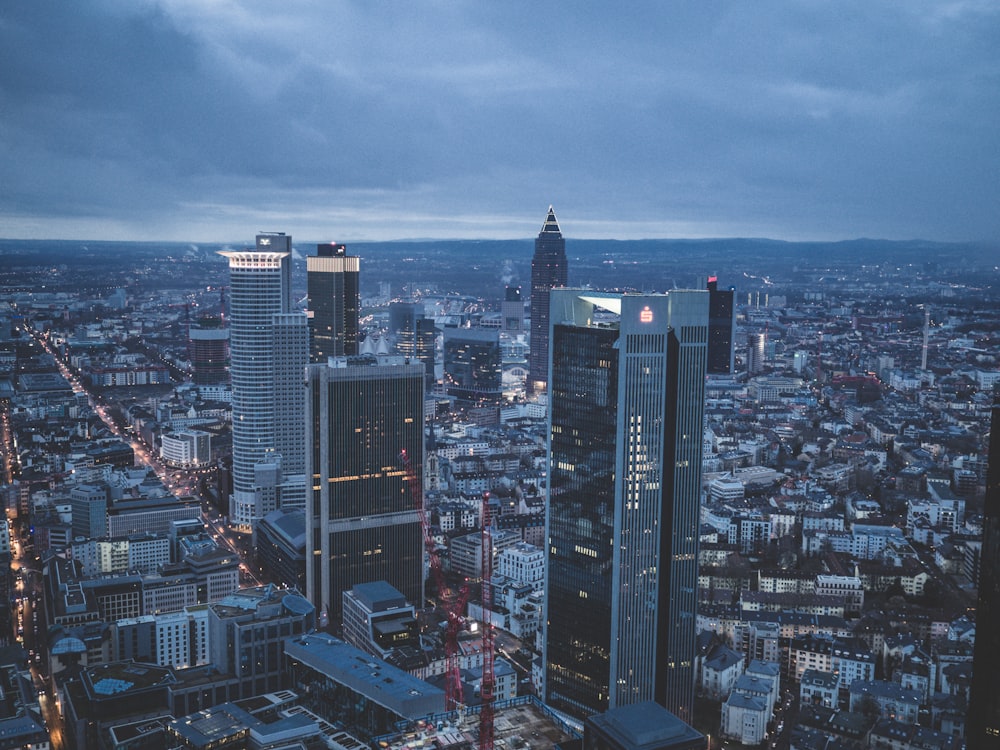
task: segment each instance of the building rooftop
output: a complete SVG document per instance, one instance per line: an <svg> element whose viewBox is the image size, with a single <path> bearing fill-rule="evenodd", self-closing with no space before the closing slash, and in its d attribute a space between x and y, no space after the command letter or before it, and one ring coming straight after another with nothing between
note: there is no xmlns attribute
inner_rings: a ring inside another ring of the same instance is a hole
<svg viewBox="0 0 1000 750"><path fill-rule="evenodd" d="M139 691L175 682L171 669L151 664L141 663L130 660L96 665L84 670L84 683L88 694L94 697L108 698L126 693Z"/></svg>
<svg viewBox="0 0 1000 750"><path fill-rule="evenodd" d="M286 641L285 651L287 656L329 677L404 718L415 719L444 711L444 691L333 637L319 632L298 638Z"/></svg>
<svg viewBox="0 0 1000 750"><path fill-rule="evenodd" d="M682 743L700 741L704 742L704 736L666 709L651 701L619 707L588 718L587 722L632 750L650 750L663 747L672 747Z"/></svg>
<svg viewBox="0 0 1000 750"><path fill-rule="evenodd" d="M386 581L381 580L355 585L352 589L353 594L370 612L379 612L406 606L406 600L402 593Z"/></svg>

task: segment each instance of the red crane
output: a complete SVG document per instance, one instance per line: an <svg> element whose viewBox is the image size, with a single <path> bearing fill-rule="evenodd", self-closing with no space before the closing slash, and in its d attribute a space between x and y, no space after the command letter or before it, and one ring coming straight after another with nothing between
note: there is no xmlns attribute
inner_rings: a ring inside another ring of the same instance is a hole
<svg viewBox="0 0 1000 750"><path fill-rule="evenodd" d="M479 750L494 750L494 645L492 619L492 589L491 584L493 561L492 538L492 529L489 492L484 492L482 498L482 526L481 549L482 583L481 595L483 618L482 645L483 662L481 686L481 707L479 727Z"/></svg>
<svg viewBox="0 0 1000 750"><path fill-rule="evenodd" d="M445 614L447 619L444 641L445 661L445 711L454 711L463 700L463 692L458 655L458 634L463 622L464 612L469 594L469 589L467 581L457 592L446 584L440 554L435 543L423 499L421 480L417 472L413 471L409 457L404 449L401 454L405 474L420 521L423 534L424 545L432 575L438 592L438 604Z"/></svg>

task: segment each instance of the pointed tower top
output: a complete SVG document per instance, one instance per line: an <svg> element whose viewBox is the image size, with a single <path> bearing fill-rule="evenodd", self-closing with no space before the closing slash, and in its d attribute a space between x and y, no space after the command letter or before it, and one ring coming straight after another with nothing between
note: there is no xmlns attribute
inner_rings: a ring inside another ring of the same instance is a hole
<svg viewBox="0 0 1000 750"><path fill-rule="evenodd" d="M561 231L556 218L553 207L550 205L546 219L541 230L540 234L553 234L561 237Z"/></svg>

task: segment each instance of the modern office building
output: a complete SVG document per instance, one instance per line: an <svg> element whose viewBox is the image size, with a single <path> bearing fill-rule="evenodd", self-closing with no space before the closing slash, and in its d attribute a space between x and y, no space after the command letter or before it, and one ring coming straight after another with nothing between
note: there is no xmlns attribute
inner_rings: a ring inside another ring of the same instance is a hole
<svg viewBox="0 0 1000 750"><path fill-rule="evenodd" d="M305 403L304 370L309 358L309 332L307 316L301 313L276 314L273 319L274 344L273 349L275 372L274 389L275 409L274 448L281 457L282 476L303 474L305 467Z"/></svg>
<svg viewBox="0 0 1000 750"><path fill-rule="evenodd" d="M206 432L197 430L180 430L173 432L161 434L160 456L161 460L168 465L183 468L199 468L208 466L211 462L211 434Z"/></svg>
<svg viewBox="0 0 1000 750"><path fill-rule="evenodd" d="M255 467L275 445L275 386L274 315L290 311L291 255L291 237L282 233L258 234L254 249L219 251L228 260L230 277L230 371L232 388L233 493L230 499L230 523L237 530L249 533L255 520L270 512L268 495L261 497L255 482Z"/></svg>
<svg viewBox="0 0 1000 750"><path fill-rule="evenodd" d="M206 317L199 320L189 331L191 364L192 368L192 382L196 385L215 385L227 383L229 379L229 331L224 326L221 318Z"/></svg>
<svg viewBox="0 0 1000 750"><path fill-rule="evenodd" d="M284 648L284 642L314 631L316 626L316 610L298 591L269 585L242 589L209 606L207 627L209 648L209 660L219 672L235 674L240 680L240 699L288 688L288 671Z"/></svg>
<svg viewBox="0 0 1000 750"><path fill-rule="evenodd" d="M255 547L257 560L264 571L269 581L282 582L303 592L307 591L305 554L306 538L305 514L304 509L294 509L286 510L278 509L265 516L255 528Z"/></svg>
<svg viewBox="0 0 1000 750"><path fill-rule="evenodd" d="M524 305L520 286L506 286L505 291L505 296L501 306L501 330L510 333L522 332L524 328Z"/></svg>
<svg viewBox="0 0 1000 750"><path fill-rule="evenodd" d="M455 399L455 407L473 422L486 425L499 423L499 413L502 388L502 364L498 330L491 328L445 328L443 349L444 383L447 394Z"/></svg>
<svg viewBox="0 0 1000 750"><path fill-rule="evenodd" d="M565 251L565 241L551 205L545 221L536 241L531 267L530 333L529 367L527 387L529 392L545 391L548 377L549 353L548 343L549 335L549 294L551 289L566 286L568 279L568 266Z"/></svg>
<svg viewBox="0 0 1000 750"><path fill-rule="evenodd" d="M394 343L396 352L406 357L424 362L425 368L425 380L429 389L434 380L436 360L436 339L437 331L434 320L426 316L423 301L400 301L389 303L389 330Z"/></svg>
<svg viewBox="0 0 1000 750"><path fill-rule="evenodd" d="M311 478L306 505L306 579L308 596L320 612L326 613L332 630L340 631L343 592L361 583L384 580L401 592L409 602L423 603L423 538L420 517L411 488L422 486L423 449L424 369L421 363L406 363L402 357L358 357L329 359L327 363L307 366L307 415L308 425L307 476Z"/></svg>
<svg viewBox="0 0 1000 750"><path fill-rule="evenodd" d="M765 366L766 333L762 332L753 332L748 334L748 347L746 367L749 375L756 375L764 372Z"/></svg>
<svg viewBox="0 0 1000 750"><path fill-rule="evenodd" d="M736 312L734 287L719 290L717 276L709 276L707 283L709 294L709 316L707 370L707 374L732 374L734 370L734 349Z"/></svg>
<svg viewBox="0 0 1000 750"><path fill-rule="evenodd" d="M680 290L660 295L620 295L559 288L551 292L548 562L544 695L547 705L581 718L616 707L653 700L684 721L691 720L695 683L695 621L703 414L708 320L708 293L704 290Z"/></svg>
<svg viewBox="0 0 1000 750"><path fill-rule="evenodd" d="M985 498L983 514L983 529L976 617L976 634L969 708L966 726L966 740L969 748L1000 748L1000 672L996 669L1000 661L1000 438L1000 387L994 386Z"/></svg>
<svg viewBox="0 0 1000 750"><path fill-rule="evenodd" d="M359 312L360 306L359 285L360 257L346 255L346 245L326 242L317 246L317 255L307 257L307 289L310 338L310 362L322 364L330 356L345 356L357 354L359 341Z"/></svg>
<svg viewBox="0 0 1000 750"><path fill-rule="evenodd" d="M420 629L415 608L407 602L400 592L383 580L357 585L343 593L343 637L346 642L367 653L384 658L395 649L407 648L416 651L420 651Z"/></svg>
<svg viewBox="0 0 1000 750"><path fill-rule="evenodd" d="M102 538L108 535L108 523L109 487L105 484L80 484L70 489L70 500L73 538L95 539Z"/></svg>

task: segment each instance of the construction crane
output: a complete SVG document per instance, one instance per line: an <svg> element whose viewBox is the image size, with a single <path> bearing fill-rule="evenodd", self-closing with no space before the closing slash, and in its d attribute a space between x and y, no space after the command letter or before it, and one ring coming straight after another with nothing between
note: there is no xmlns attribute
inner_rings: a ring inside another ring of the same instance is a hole
<svg viewBox="0 0 1000 750"><path fill-rule="evenodd" d="M494 644L492 620L492 589L491 585L493 562L491 510L489 492L484 492L482 496L481 577L481 597L483 617L482 642L483 665L480 695L482 700L479 727L479 750L494 750Z"/></svg>
<svg viewBox="0 0 1000 750"><path fill-rule="evenodd" d="M469 587L467 581L456 591L445 582L440 554L435 543L423 499L423 490L418 473L414 471L407 453L404 448L400 456L413 501L418 514L421 525L425 550L432 576L438 592L438 605L447 618L444 641L445 663L445 707L448 712L455 711L464 700L458 653L458 635L464 620L464 611L469 597Z"/></svg>

